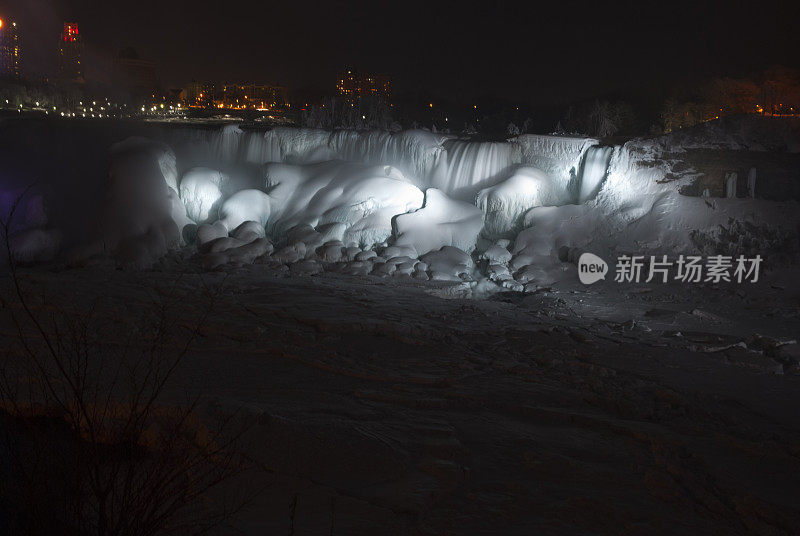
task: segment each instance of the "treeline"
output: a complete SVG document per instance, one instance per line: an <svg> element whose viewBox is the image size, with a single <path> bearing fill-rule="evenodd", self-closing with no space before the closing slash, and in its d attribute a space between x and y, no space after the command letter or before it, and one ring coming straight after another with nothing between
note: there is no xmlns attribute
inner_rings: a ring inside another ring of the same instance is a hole
<svg viewBox="0 0 800 536"><path fill-rule="evenodd" d="M678 92L667 99L662 110L660 119L665 133L728 115L741 114L788 115L796 115L800 113L800 71L780 66L776 66L766 70L760 76L752 78L717 78L693 88Z"/></svg>

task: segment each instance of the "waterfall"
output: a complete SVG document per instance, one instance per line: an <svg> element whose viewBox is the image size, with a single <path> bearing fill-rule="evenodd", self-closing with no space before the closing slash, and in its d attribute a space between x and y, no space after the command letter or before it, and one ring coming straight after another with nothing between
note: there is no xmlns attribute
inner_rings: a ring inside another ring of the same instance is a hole
<svg viewBox="0 0 800 536"><path fill-rule="evenodd" d="M613 151L613 147L592 146L587 149L580 167L579 178L578 202L583 203L595 197L600 189L607 176L609 164Z"/></svg>
<svg viewBox="0 0 800 536"><path fill-rule="evenodd" d="M504 142L471 142L459 140L448 140L443 143L446 150L446 159L442 162L443 168L432 178L432 186L437 188L454 197L464 199L470 199L480 189L490 186L502 177L503 172L509 171L514 164L520 163L519 151L515 144Z"/></svg>
<svg viewBox="0 0 800 536"><path fill-rule="evenodd" d="M225 162L234 161L238 155L240 141L243 135L243 132L238 125L232 124L225 126L217 132L212 141L211 146L212 154L218 159Z"/></svg>
<svg viewBox="0 0 800 536"><path fill-rule="evenodd" d="M236 125L227 125L219 130L188 133L204 142L202 150L219 161L230 163L238 159L251 164L277 162L304 164L335 160L393 166L398 169L419 188L436 187L453 198L470 201L479 190L492 186L509 177L520 164L539 169L549 177L550 190L559 197L557 203L583 202L594 197L605 179L613 147L598 147L598 140L590 138L536 135L522 135L504 142L475 142L421 130L413 130L391 133L383 131L328 130L285 127L278 127L265 131L243 131ZM214 167L207 159L193 158L197 162ZM185 132L181 137L187 142L192 137Z"/></svg>
<svg viewBox="0 0 800 536"><path fill-rule="evenodd" d="M445 151L443 144L447 136L422 130L411 130L394 133L379 131L360 132L356 131L340 130L330 134L329 146L337 157L346 161L361 162L382 165L387 164L397 168L416 185L423 189L431 185L434 172Z"/></svg>

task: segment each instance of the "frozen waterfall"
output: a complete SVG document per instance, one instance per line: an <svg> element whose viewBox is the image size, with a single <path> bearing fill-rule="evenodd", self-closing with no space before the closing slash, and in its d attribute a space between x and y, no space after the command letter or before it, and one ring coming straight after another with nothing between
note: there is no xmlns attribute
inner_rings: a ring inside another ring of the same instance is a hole
<svg viewBox="0 0 800 536"><path fill-rule="evenodd" d="M553 204L584 202L594 197L605 179L613 148L598 146L598 140L590 138L540 135L522 135L504 142L476 142L422 130L412 130L393 133L377 131L326 130L280 127L265 131L243 130L237 125L229 125L213 132L204 131L193 135L184 131L181 136L183 142L203 140L212 157L228 163L237 160L250 164L284 163L307 164L333 160L374 165L388 165L399 169L418 189L435 188L454 198L472 202L480 190L496 185L512 176L520 166L540 169L549 179ZM194 158L195 165L209 166L213 164L206 159Z"/></svg>
<svg viewBox="0 0 800 536"><path fill-rule="evenodd" d="M600 189L608 173L608 168L613 152L613 147L592 146L587 149L580 168L579 179L578 202L583 203L595 197Z"/></svg>

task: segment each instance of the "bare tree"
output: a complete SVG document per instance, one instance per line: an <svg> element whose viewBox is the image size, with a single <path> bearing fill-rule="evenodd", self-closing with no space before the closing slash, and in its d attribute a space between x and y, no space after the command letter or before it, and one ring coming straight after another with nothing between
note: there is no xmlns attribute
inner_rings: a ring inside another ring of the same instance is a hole
<svg viewBox="0 0 800 536"><path fill-rule="evenodd" d="M15 329L15 342L0 359L0 424L8 466L0 466L0 515L5 509L10 533L118 536L200 533L225 521L245 503L245 497L231 505L211 504L207 493L247 467L235 447L244 430L234 412L208 427L198 416L198 396L177 404L166 401L166 388L186 356L214 305L214 294L205 288L205 306L188 322L173 312L179 300L174 288L145 305L136 319L127 323L127 337L122 341L107 340L103 333L112 333L112 319L98 313L100 303L65 307L47 299L42 290L33 292L15 263L9 240L10 224L20 200L1 224L8 265L11 293L0 297Z"/></svg>

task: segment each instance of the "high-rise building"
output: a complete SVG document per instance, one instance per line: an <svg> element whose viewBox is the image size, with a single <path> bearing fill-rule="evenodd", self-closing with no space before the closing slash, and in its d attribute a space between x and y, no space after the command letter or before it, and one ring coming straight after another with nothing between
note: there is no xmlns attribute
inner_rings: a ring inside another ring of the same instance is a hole
<svg viewBox="0 0 800 536"><path fill-rule="evenodd" d="M61 78L82 81L83 79L82 48L82 42L77 23L71 22L65 22L60 42L59 55L59 73Z"/></svg>
<svg viewBox="0 0 800 536"><path fill-rule="evenodd" d="M388 76L379 74L372 74L358 73L352 70L348 70L340 74L337 84L337 93L347 101L356 101L362 98L369 97L375 97L388 104L391 95L391 81Z"/></svg>
<svg viewBox="0 0 800 536"><path fill-rule="evenodd" d="M19 30L17 23L0 18L0 76L18 78L21 74L21 50Z"/></svg>

